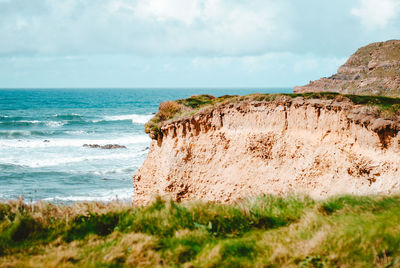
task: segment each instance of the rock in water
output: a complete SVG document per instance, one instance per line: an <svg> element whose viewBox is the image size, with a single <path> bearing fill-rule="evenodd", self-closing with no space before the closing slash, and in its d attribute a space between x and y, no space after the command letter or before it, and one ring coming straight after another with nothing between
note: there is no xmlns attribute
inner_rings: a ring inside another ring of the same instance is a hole
<svg viewBox="0 0 400 268"><path fill-rule="evenodd" d="M83 147L96 148L100 148L100 145L96 144L84 144Z"/></svg>
<svg viewBox="0 0 400 268"><path fill-rule="evenodd" d="M389 40L391 41L373 43L359 49L350 57L346 63L339 68L337 73L328 78L322 78L316 81L311 81L308 85L302 86L294 87L294 93L319 92L338 92L348 94L377 95L392 96L400 96L400 40Z"/></svg>
<svg viewBox="0 0 400 268"><path fill-rule="evenodd" d="M121 145L116 144L112 144L102 145L104 146L97 144L84 144L83 147L95 148L106 149L125 149L128 147Z"/></svg>
<svg viewBox="0 0 400 268"><path fill-rule="evenodd" d="M108 144L100 147L102 148L100 149L126 149L127 147L122 145L114 144Z"/></svg>

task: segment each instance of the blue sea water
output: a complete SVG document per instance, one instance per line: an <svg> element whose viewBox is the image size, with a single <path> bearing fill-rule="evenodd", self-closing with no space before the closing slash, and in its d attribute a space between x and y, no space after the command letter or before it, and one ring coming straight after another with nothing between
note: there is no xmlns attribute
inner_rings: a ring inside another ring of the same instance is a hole
<svg viewBox="0 0 400 268"><path fill-rule="evenodd" d="M162 101L184 98L198 94L210 94L216 96L228 94L243 95L257 92L265 93L291 92L288 89L143 89L0 89L0 200L16 199L23 196L27 202L41 200L59 203L69 203L79 201L92 201L131 200L134 191L131 177L145 160L151 141L144 132L144 125L153 115ZM128 147L124 149L105 150L83 147L83 144L118 144Z"/></svg>

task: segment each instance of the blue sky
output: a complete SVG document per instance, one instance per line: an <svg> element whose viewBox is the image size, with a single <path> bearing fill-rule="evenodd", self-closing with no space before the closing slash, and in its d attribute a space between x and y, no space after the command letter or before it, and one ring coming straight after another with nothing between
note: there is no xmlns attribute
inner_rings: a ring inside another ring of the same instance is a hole
<svg viewBox="0 0 400 268"><path fill-rule="evenodd" d="M372 42L400 38L400 0L340 0L334 1L298 0L134 0L0 0L0 88L19 87L288 87L305 84L309 81L333 74L357 48Z"/></svg>

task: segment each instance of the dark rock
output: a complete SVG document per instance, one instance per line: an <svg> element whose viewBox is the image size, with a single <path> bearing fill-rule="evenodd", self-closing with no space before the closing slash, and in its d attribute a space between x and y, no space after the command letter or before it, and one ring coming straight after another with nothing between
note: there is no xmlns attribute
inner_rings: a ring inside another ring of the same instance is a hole
<svg viewBox="0 0 400 268"><path fill-rule="evenodd" d="M101 146L97 144L84 144L83 147L96 148L100 148Z"/></svg>
<svg viewBox="0 0 400 268"><path fill-rule="evenodd" d="M104 149L126 149L127 147L122 145L114 144L109 144L101 146L102 145L96 144L84 144L83 147L95 148Z"/></svg>
<svg viewBox="0 0 400 268"><path fill-rule="evenodd" d="M100 147L103 149L126 149L127 147L122 145L114 144L108 144Z"/></svg>

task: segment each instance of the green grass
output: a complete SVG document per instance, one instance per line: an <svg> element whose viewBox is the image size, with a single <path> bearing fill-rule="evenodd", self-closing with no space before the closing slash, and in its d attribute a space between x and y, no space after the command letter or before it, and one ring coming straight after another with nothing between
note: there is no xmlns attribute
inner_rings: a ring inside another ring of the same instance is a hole
<svg viewBox="0 0 400 268"><path fill-rule="evenodd" d="M129 266L152 267L156 266L181 267L272 267L288 266L309 267L400 267L400 196L340 196L318 201L305 197L294 196L283 198L271 196L261 196L230 205L198 202L178 203L157 198L150 206L137 208L121 203L111 203L107 205L98 203L77 204L69 207L42 203L27 205L20 201L0 204L0 266L35 267L124 267Z"/></svg>
<svg viewBox="0 0 400 268"><path fill-rule="evenodd" d="M307 99L323 99L327 100L340 99L346 99L357 105L364 105L369 106L384 117L392 118L393 117L400 114L400 98L387 97L383 96L354 95L346 94L341 94L333 92L317 92L315 93L278 94L259 94L259 93L242 96L235 96L227 95L219 97L214 97L210 95L199 95L188 98L175 101L175 103L182 108L171 111L168 111L169 116L167 117L163 116L164 111L160 110L145 126L145 132L149 134L153 139L162 138L161 127L167 122L194 115L206 109L212 109L223 103L235 103L247 101L269 102L280 98L287 97L292 98L301 97Z"/></svg>
<svg viewBox="0 0 400 268"><path fill-rule="evenodd" d="M176 109L172 111L168 111L169 116L167 117L163 116L164 112L163 108L163 103L160 105L158 113L145 125L145 132L149 134L154 139L162 137L161 128L164 123L168 121L192 115L205 108L212 108L221 103L228 101L236 96L227 95L216 97L209 95L196 95L190 97L186 99L182 99L174 101L168 101L164 103L175 103L181 107L180 109Z"/></svg>

